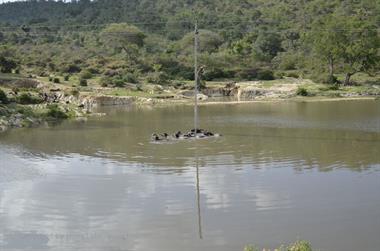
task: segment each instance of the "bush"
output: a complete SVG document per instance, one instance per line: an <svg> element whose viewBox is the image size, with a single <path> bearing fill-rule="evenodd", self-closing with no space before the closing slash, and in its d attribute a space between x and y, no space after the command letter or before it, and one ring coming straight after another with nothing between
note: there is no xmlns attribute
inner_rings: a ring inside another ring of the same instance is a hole
<svg viewBox="0 0 380 251"><path fill-rule="evenodd" d="M154 84L165 85L169 83L169 77L166 73L162 72L155 72L148 74L147 79L148 82Z"/></svg>
<svg viewBox="0 0 380 251"><path fill-rule="evenodd" d="M298 241L288 247L287 250L290 251L312 251L312 247L311 246L308 242L304 241Z"/></svg>
<svg viewBox="0 0 380 251"><path fill-rule="evenodd" d="M262 69L264 70L259 70L257 74L257 79L260 80L273 80L275 79L273 71L266 69Z"/></svg>
<svg viewBox="0 0 380 251"><path fill-rule="evenodd" d="M124 77L124 80L129 83L132 83L136 84L138 83L138 79L135 75L131 73L127 73Z"/></svg>
<svg viewBox="0 0 380 251"><path fill-rule="evenodd" d="M42 102L42 99L37 97L33 97L31 94L27 93L22 93L21 95L17 97L17 102L24 105L31 104L38 104Z"/></svg>
<svg viewBox="0 0 380 251"><path fill-rule="evenodd" d="M326 83L331 84L337 84L338 82L338 81L337 77L333 75L329 75L327 78Z"/></svg>
<svg viewBox="0 0 380 251"><path fill-rule="evenodd" d="M309 96L309 92L303 87L298 87L297 91L296 92L297 95L300 96Z"/></svg>
<svg viewBox="0 0 380 251"><path fill-rule="evenodd" d="M50 77L49 75L48 81L51 82L53 81L53 77Z"/></svg>
<svg viewBox="0 0 380 251"><path fill-rule="evenodd" d="M71 93L71 95L75 96L79 96L80 93L78 89L72 89L70 93Z"/></svg>
<svg viewBox="0 0 380 251"><path fill-rule="evenodd" d="M87 80L82 78L79 80L79 85L84 87L87 86L88 86Z"/></svg>
<svg viewBox="0 0 380 251"><path fill-rule="evenodd" d="M83 79L90 79L94 76L93 75L90 71L86 70L82 72L81 71L80 77Z"/></svg>
<svg viewBox="0 0 380 251"><path fill-rule="evenodd" d="M33 89L38 87L39 83L38 81L30 79L21 79L19 80L18 80L14 82L13 81L13 86L20 88Z"/></svg>
<svg viewBox="0 0 380 251"><path fill-rule="evenodd" d="M70 77L70 75L65 75L64 77L64 81L69 81Z"/></svg>
<svg viewBox="0 0 380 251"><path fill-rule="evenodd" d="M330 76L329 74L323 73L321 74L314 74L309 77L313 80L313 81L317 83L334 84L339 83L338 79L334 76Z"/></svg>
<svg viewBox="0 0 380 251"><path fill-rule="evenodd" d="M55 119L67 119L68 117L68 115L59 109L58 105L54 104L55 105L50 105L48 106L48 110L46 114L47 117Z"/></svg>
<svg viewBox="0 0 380 251"><path fill-rule="evenodd" d="M253 80L257 79L258 74L258 70L254 68L250 68L248 69L241 69L236 72L235 77L236 77L241 80Z"/></svg>
<svg viewBox="0 0 380 251"><path fill-rule="evenodd" d="M68 73L79 73L81 70L80 66L73 64L69 64L71 65L66 65L68 66L64 67L63 72Z"/></svg>
<svg viewBox="0 0 380 251"><path fill-rule="evenodd" d="M123 79L119 78L114 78L112 81L113 86L116 87L124 87L125 85L125 83Z"/></svg>
<svg viewBox="0 0 380 251"><path fill-rule="evenodd" d="M60 79L56 77L56 78L53 79L53 82L56 83L60 83Z"/></svg>
<svg viewBox="0 0 380 251"><path fill-rule="evenodd" d="M299 74L298 74L294 72L289 72L285 74L286 77L295 78L299 78Z"/></svg>
<svg viewBox="0 0 380 251"><path fill-rule="evenodd" d="M110 77L104 76L100 78L99 83L101 86L102 87L106 87L111 84L112 84L112 79Z"/></svg>
<svg viewBox="0 0 380 251"><path fill-rule="evenodd" d="M0 89L0 103L3 104L7 104L9 101L6 94L3 90Z"/></svg>

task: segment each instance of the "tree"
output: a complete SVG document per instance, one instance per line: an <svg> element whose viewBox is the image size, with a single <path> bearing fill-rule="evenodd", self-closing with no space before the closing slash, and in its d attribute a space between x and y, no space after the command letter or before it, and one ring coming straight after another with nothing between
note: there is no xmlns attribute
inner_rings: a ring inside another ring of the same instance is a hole
<svg viewBox="0 0 380 251"><path fill-rule="evenodd" d="M336 62L339 60L343 52L342 44L345 36L345 31L342 25L341 20L338 21L335 16L331 15L329 17L323 20L323 22L315 22L312 27L312 31L307 34L307 41L312 44L312 49L315 55L328 65L329 78L329 82L334 79L335 67Z"/></svg>
<svg viewBox="0 0 380 251"><path fill-rule="evenodd" d="M199 52L204 52L211 53L217 51L219 47L223 44L223 38L218 34L212 31L206 30L199 30ZM189 32L184 36L180 42L180 47L188 52L192 52L194 44L194 32Z"/></svg>
<svg viewBox="0 0 380 251"><path fill-rule="evenodd" d="M5 56L0 56L0 71L3 73L12 73L12 70L17 68L17 66L16 62L10 59L3 57Z"/></svg>
<svg viewBox="0 0 380 251"><path fill-rule="evenodd" d="M120 49L124 50L128 54L135 54L137 49L144 45L144 41L145 35L140 29L135 26L124 23L115 23L109 25L103 30L101 34L104 40L112 46L116 48L116 49Z"/></svg>
<svg viewBox="0 0 380 251"><path fill-rule="evenodd" d="M343 70L345 73L345 77L344 84L346 85L350 84L350 80L353 75L359 72L363 72L370 73L378 70L380 57L379 51L380 47L380 41L376 26L366 21L362 20L358 16L346 19L345 28L345 35L343 40L341 57L343 62Z"/></svg>
<svg viewBox="0 0 380 251"><path fill-rule="evenodd" d="M271 61L277 54L283 50L281 46L281 38L279 34L274 32L265 31L261 31L258 36L255 42L254 41L253 49L254 55L256 59L266 61Z"/></svg>
<svg viewBox="0 0 380 251"><path fill-rule="evenodd" d="M366 20L356 13L348 17L337 12L330 15L325 22L315 24L314 29L311 33L313 50L323 59L328 62L330 78L334 76L334 67L338 62L345 75L344 85L350 84L351 77L358 72L374 72L378 68L380 59L379 55L380 41L376 26L370 20Z"/></svg>

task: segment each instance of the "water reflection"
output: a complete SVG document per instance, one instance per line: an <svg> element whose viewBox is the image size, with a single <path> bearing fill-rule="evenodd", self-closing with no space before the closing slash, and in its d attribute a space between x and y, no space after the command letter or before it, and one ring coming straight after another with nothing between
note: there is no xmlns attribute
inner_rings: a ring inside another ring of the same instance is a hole
<svg viewBox="0 0 380 251"><path fill-rule="evenodd" d="M379 146L380 130L376 123L365 125L369 120L380 121L380 109L372 103L346 104L323 105L319 110L316 104L298 106L293 104L243 106L201 107L202 126L226 135L219 139L179 142L172 144L149 144L149 134L165 127L169 132L185 126L192 121L191 107L164 108L155 111L135 110L126 111L113 110L108 118L94 118L85 124L70 122L54 127L12 131L0 137L0 249L11 250L179 250L243 250L244 244L255 243L261 246L272 247L299 238L308 239L320 250L352 251L361 249L376 250L379 245L380 217L379 184L380 172ZM278 123L279 119L299 118L280 127L262 123L263 119L255 120L256 116L269 116L264 120ZM319 127L318 120L329 126ZM295 125L301 121L308 121L301 126ZM345 115L336 115L337 110Z"/></svg>

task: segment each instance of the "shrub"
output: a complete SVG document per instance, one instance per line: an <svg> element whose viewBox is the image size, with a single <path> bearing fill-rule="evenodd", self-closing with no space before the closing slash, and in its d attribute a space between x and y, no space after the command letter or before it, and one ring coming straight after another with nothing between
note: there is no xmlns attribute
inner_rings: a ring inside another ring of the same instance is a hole
<svg viewBox="0 0 380 251"><path fill-rule="evenodd" d="M330 74L323 73L321 74L314 74L309 77L315 82L318 83L332 84L339 83L338 79L334 76L328 75Z"/></svg>
<svg viewBox="0 0 380 251"><path fill-rule="evenodd" d="M49 75L48 81L51 82L53 81L53 77L50 77Z"/></svg>
<svg viewBox="0 0 380 251"><path fill-rule="evenodd" d="M328 89L331 90L335 90L333 91L339 90L340 87L338 83L334 83L336 84L330 85Z"/></svg>
<svg viewBox="0 0 380 251"><path fill-rule="evenodd" d="M148 74L147 79L148 82L154 84L165 85L169 83L169 77L166 73L162 72L155 72Z"/></svg>
<svg viewBox="0 0 380 251"><path fill-rule="evenodd" d="M69 81L70 77L70 75L65 75L64 77L64 81Z"/></svg>
<svg viewBox="0 0 380 251"><path fill-rule="evenodd" d="M264 70L259 70L257 74L257 79L260 80L273 80L275 79L273 71L266 69L262 69Z"/></svg>
<svg viewBox="0 0 380 251"><path fill-rule="evenodd" d="M59 109L58 105L54 104L55 105L50 105L48 106L48 110L46 114L47 117L55 119L67 119L68 117L68 115Z"/></svg>
<svg viewBox="0 0 380 251"><path fill-rule="evenodd" d="M42 102L42 100L41 99L37 97L33 97L31 94L27 93L22 93L21 95L17 97L17 102L21 104L27 105L28 104L37 104Z"/></svg>
<svg viewBox="0 0 380 251"><path fill-rule="evenodd" d="M123 79L119 78L115 78L112 80L112 85L113 83L114 87L124 87L125 85L125 83Z"/></svg>
<svg viewBox="0 0 380 251"><path fill-rule="evenodd" d="M337 84L338 82L338 81L337 77L333 75L329 75L326 80L326 83L331 84Z"/></svg>
<svg viewBox="0 0 380 251"><path fill-rule="evenodd" d="M81 70L80 66L73 64L69 64L71 65L66 65L68 66L64 67L63 72L68 73L79 73Z"/></svg>
<svg viewBox="0 0 380 251"><path fill-rule="evenodd" d="M60 83L60 79L56 77L56 78L53 79L53 82L56 83Z"/></svg>
<svg viewBox="0 0 380 251"><path fill-rule="evenodd" d="M138 79L135 75L131 73L127 73L124 77L124 80L129 83L132 83L136 84L138 83Z"/></svg>
<svg viewBox="0 0 380 251"><path fill-rule="evenodd" d="M210 81L216 79L232 78L233 76L233 72L231 71L227 71L217 68L209 70L208 71L207 69L203 76L203 79L207 80L205 81Z"/></svg>
<svg viewBox="0 0 380 251"><path fill-rule="evenodd" d="M286 77L295 78L299 78L299 74L298 74L294 72L289 72L285 74Z"/></svg>
<svg viewBox="0 0 380 251"><path fill-rule="evenodd" d="M297 95L300 96L309 96L309 92L303 87L298 87L297 91L296 92Z"/></svg>
<svg viewBox="0 0 380 251"><path fill-rule="evenodd" d="M84 87L87 86L88 86L87 80L82 78L79 80L79 85Z"/></svg>
<svg viewBox="0 0 380 251"><path fill-rule="evenodd" d="M298 241L288 247L287 250L290 251L312 251L312 247L311 246L308 242L304 241Z"/></svg>
<svg viewBox="0 0 380 251"><path fill-rule="evenodd" d="M72 89L70 93L71 93L71 95L75 96L79 96L80 93L78 89Z"/></svg>
<svg viewBox="0 0 380 251"><path fill-rule="evenodd" d="M90 71L86 70L82 72L81 71L80 77L83 79L90 79L94 76L93 75Z"/></svg>
<svg viewBox="0 0 380 251"><path fill-rule="evenodd" d="M35 80L29 79L21 79L19 80L18 80L14 82L13 81L13 86L20 88L25 88L29 89L30 87L30 89L37 88L39 84L39 82Z"/></svg>
<svg viewBox="0 0 380 251"><path fill-rule="evenodd" d="M257 79L258 73L257 69L253 68L248 68L250 69L241 69L236 72L235 77L236 77L241 80L253 80Z"/></svg>
<svg viewBox="0 0 380 251"><path fill-rule="evenodd" d="M6 94L3 90L0 89L0 103L3 104L7 104L9 101Z"/></svg>
<svg viewBox="0 0 380 251"><path fill-rule="evenodd" d="M112 84L112 78L105 76L104 76L100 78L99 83L101 86L102 87L106 87L111 84Z"/></svg>

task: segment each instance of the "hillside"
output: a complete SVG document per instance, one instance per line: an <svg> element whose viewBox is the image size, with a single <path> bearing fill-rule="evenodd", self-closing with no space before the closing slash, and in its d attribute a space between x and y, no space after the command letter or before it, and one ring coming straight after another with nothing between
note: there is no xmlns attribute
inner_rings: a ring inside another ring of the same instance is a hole
<svg viewBox="0 0 380 251"><path fill-rule="evenodd" d="M96 1L82 0L69 2L56 1L32 1L5 3L0 5L0 66L3 73L18 72L43 77L56 77L76 79L78 85L81 80L95 79L98 84L120 87L127 83L150 82L156 84L168 84L180 80L191 80L193 76L192 53L194 20L198 20L200 31L200 63L206 69L202 78L206 80L231 79L242 80L261 80L280 78L284 76L310 78L318 82L352 84L352 75L362 72L377 76L379 52L380 0L352 1L292 0L280 1L246 0L220 1L164 0L126 1L118 0Z"/></svg>

